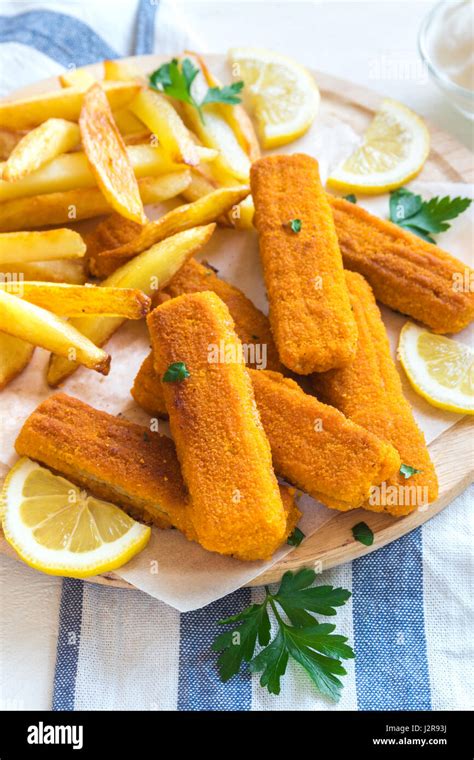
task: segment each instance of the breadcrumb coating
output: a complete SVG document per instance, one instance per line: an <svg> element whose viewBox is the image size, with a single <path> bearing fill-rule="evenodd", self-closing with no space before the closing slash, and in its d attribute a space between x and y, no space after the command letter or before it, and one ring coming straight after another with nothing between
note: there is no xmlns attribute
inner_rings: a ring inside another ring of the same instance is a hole
<svg viewBox="0 0 474 760"><path fill-rule="evenodd" d="M425 241L395 224L372 215L360 206L328 194L345 268L357 272L366 278L377 299L388 306L421 322L437 333L455 333L465 328L474 318L474 290L464 284L473 281L474 271L437 246Z"/></svg>
<svg viewBox="0 0 474 760"><path fill-rule="evenodd" d="M438 494L437 476L426 446L423 434L415 422L411 408L403 394L401 380L393 361L384 324L370 287L363 277L355 273L345 272L359 333L358 351L355 360L346 367L312 377L315 392L320 399L336 407L352 420L386 441L390 442L399 453L402 463L421 471L407 479L398 471L388 478L381 488L375 491L364 507L372 511L385 511L397 516L407 514L415 509L436 499Z"/></svg>
<svg viewBox="0 0 474 760"><path fill-rule="evenodd" d="M286 534L286 516L272 467L270 447L260 421L249 376L239 354L241 348L228 308L213 292L204 292L183 295L165 302L154 310L147 319L152 342L156 372L162 378L171 364L184 361L189 376L180 381L161 383L182 473L190 494L189 515L198 540L207 549L247 560L268 559L282 542ZM225 357L213 357L212 350L222 344L226 351ZM234 360L228 358L233 352Z"/></svg>
<svg viewBox="0 0 474 760"><path fill-rule="evenodd" d="M254 222L259 234L259 246L270 309L270 322L282 364L301 375L345 365L355 355L357 334L343 273L342 261L330 206L320 182L317 160L302 154L269 156L256 161L251 167L251 188L256 210ZM291 220L301 221L300 231L292 231Z"/></svg>

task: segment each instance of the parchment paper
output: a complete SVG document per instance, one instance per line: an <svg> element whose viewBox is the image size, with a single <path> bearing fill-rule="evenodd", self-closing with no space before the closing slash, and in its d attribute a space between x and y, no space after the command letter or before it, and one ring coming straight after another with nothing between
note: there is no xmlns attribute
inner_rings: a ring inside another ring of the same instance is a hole
<svg viewBox="0 0 474 760"><path fill-rule="evenodd" d="M153 529L150 543L144 551L117 573L138 588L182 611L199 608L229 593L258 575L292 550L289 546L282 547L269 562L242 562L205 551L198 545L187 541L178 531ZM130 395L130 389L141 362L150 349L144 322L128 322L109 340L108 349L112 356L112 369L107 377L81 368L65 382L61 390L111 414L121 413L129 419L147 425L149 416L137 406ZM219 271L221 277L238 286L261 309L266 312L267 306L259 259L256 232L218 229L209 244L199 257L212 263ZM52 393L44 380L48 354L37 348L32 361L27 369L0 394L0 465L12 465L17 458L12 445L25 419L42 400ZM290 146L288 152L306 152L318 158L323 182L333 167L352 150L358 139L351 127L326 114L306 136ZM443 412L430 406L413 392L401 371L405 392L414 410L415 416L429 443L459 420L458 415ZM472 263L472 226L474 214L472 207L453 223L452 229L438 236L438 243L466 263ZM308 537L333 517L335 513L304 494L298 503L303 512L300 527ZM425 199L440 194L472 196L472 187L448 183L432 184L413 182L409 188L421 192ZM400 329L407 319L383 307L383 314L394 353ZM358 200L363 206L382 217L388 217L388 195ZM163 213L164 206L146 209L153 219ZM472 342L472 333L465 331L456 338ZM167 424L163 422L159 432L167 433Z"/></svg>

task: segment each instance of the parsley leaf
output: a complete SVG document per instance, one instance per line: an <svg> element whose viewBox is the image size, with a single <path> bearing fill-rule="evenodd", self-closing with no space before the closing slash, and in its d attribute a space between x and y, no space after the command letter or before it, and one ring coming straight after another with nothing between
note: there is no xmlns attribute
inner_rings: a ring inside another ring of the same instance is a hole
<svg viewBox="0 0 474 760"><path fill-rule="evenodd" d="M372 531L368 525L364 522L360 522L352 527L352 531L354 539L367 546L372 546L374 539L374 535Z"/></svg>
<svg viewBox="0 0 474 760"><path fill-rule="evenodd" d="M162 380L164 382L180 382L184 380L190 376L190 374L186 367L185 362L177 362L170 364L168 368L164 374Z"/></svg>
<svg viewBox="0 0 474 760"><path fill-rule="evenodd" d="M302 221L299 219L290 219L289 225L292 231L292 232L296 234L300 232L302 227Z"/></svg>
<svg viewBox="0 0 474 760"><path fill-rule="evenodd" d="M389 209L391 221L430 242L436 243L430 233L434 234L445 231L451 226L447 221L457 217L470 206L472 200L468 198L456 197L452 199L448 196L442 197L437 196L428 201L423 201L422 197L411 192L404 187L390 193Z"/></svg>
<svg viewBox="0 0 474 760"><path fill-rule="evenodd" d="M247 662L251 672L261 672L260 685L273 694L280 694L281 680L285 672L290 657L300 664L307 672L319 691L324 695L335 700L339 698L342 684L337 676L346 674L340 660L355 657L352 649L348 646L346 637L334 634L335 626L318 622L310 612L314 612L324 615L335 615L335 607L343 605L351 595L349 591L331 586L311 587L316 575L312 569L303 569L295 573L287 572L283 577L278 591L273 595L267 587L263 603L252 605L236 615L218 622L222 624L232 624L234 628L218 635L212 646L213 651L220 651L218 666L221 679L226 681L238 672L243 664ZM273 613L273 617L278 629L272 641L269 608ZM262 650L254 657L257 641ZM283 620L282 613L287 617Z"/></svg>
<svg viewBox="0 0 474 760"><path fill-rule="evenodd" d="M300 529L296 527L287 540L287 544L295 547L299 546L305 537L305 535Z"/></svg>
<svg viewBox="0 0 474 760"><path fill-rule="evenodd" d="M357 203L357 199L356 195L351 193L342 197L350 203L356 204Z"/></svg>
<svg viewBox="0 0 474 760"><path fill-rule="evenodd" d="M221 87L213 87L208 89L202 101L198 103L192 95L191 88L196 76L201 72L189 58L185 58L180 65L176 58L164 64L149 75L149 83L151 88L184 102L196 108L204 124L202 106L211 103L237 104L241 102L239 95L245 83L241 81Z"/></svg>
<svg viewBox="0 0 474 760"><path fill-rule="evenodd" d="M399 471L401 475L403 475L405 479L407 479L414 475L422 472L422 471L410 466L405 464L401 464Z"/></svg>

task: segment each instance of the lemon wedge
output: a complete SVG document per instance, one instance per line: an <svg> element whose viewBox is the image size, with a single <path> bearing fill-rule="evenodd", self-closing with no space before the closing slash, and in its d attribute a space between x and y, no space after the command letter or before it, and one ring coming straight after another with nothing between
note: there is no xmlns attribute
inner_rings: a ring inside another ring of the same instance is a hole
<svg viewBox="0 0 474 760"><path fill-rule="evenodd" d="M255 115L261 144L266 149L272 149L290 142L301 136L308 130L315 118L319 108L320 94L312 75L302 66L291 59L268 50L250 47L242 47L229 50L229 59L235 78L245 81L244 96L247 103Z"/></svg>
<svg viewBox="0 0 474 760"><path fill-rule="evenodd" d="M411 384L417 393L424 397L431 405L446 410L466 414L474 414L474 352L469 346L443 336L434 334L408 321L401 331L398 352L399 358Z"/></svg>
<svg viewBox="0 0 474 760"><path fill-rule="evenodd" d="M151 535L151 529L135 521L118 507L89 495L64 478L53 474L28 458L22 458L10 471L5 481L1 497L2 526L6 539L28 565L49 574L83 578L119 568L145 547Z"/></svg>
<svg viewBox="0 0 474 760"><path fill-rule="evenodd" d="M429 132L421 118L408 108L395 100L385 99L376 113L364 136L362 144L334 172L328 179L328 186L343 191L356 191L368 194L376 194L400 187L419 173L428 157L430 146Z"/></svg>

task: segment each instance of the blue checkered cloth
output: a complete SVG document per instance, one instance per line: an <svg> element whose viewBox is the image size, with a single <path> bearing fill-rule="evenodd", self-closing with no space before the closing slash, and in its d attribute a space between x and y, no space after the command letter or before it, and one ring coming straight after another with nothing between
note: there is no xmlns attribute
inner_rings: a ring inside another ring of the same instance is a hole
<svg viewBox="0 0 474 760"><path fill-rule="evenodd" d="M114 589L70 579L63 580L52 707L56 710L102 709L113 710L262 710L305 709L412 710L473 709L472 554L474 528L472 506L474 490L469 489L432 521L385 547L351 563L322 573L317 582L345 587L353 592L350 601L337 613L337 629L348 636L356 651L355 663L349 662L342 699L336 707L319 696L305 674L290 663L280 697L270 695L258 685L258 677L244 672L225 684L220 682L210 645L219 629L217 621L262 598L262 589L242 589L204 608L183 614L139 591ZM163 3L141 0L134 6L131 25L129 1L126 21L120 16L120 2L113 14L113 24L102 16L91 26L94 15L92 4L62 3L67 13L23 3L20 15L17 3L4 3L0 24L0 57L6 68L0 86L24 76L24 84L61 71L73 63L78 66L117 56L171 51L183 48L182 29L167 30L166 39L158 44ZM12 77L7 72L16 57L23 62ZM121 41L115 47L109 38L115 29Z"/></svg>

